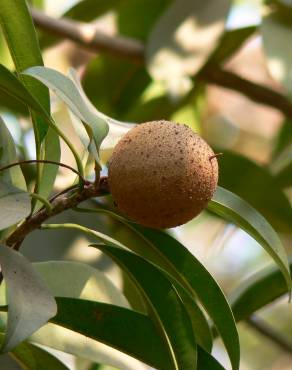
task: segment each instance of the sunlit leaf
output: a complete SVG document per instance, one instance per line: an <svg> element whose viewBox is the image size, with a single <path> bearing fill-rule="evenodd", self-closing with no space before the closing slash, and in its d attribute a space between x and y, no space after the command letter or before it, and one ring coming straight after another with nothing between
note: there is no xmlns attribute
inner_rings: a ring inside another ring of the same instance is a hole
<svg viewBox="0 0 292 370"><path fill-rule="evenodd" d="M165 12L159 19L152 29L146 47L146 63L151 74L154 78L168 80L194 74L201 68L215 48L224 29L225 19L229 10L230 4L229 0L208 0L203 3L199 0L176 0L169 6Z"/></svg>
<svg viewBox="0 0 292 370"><path fill-rule="evenodd" d="M0 230L5 229L13 225L26 218L30 214L31 210L31 201L30 197L28 193L3 182L0 185Z"/></svg>
<svg viewBox="0 0 292 370"><path fill-rule="evenodd" d="M265 218L246 202L235 194L223 188L218 187L211 201L209 202L208 209L229 221L234 223L249 234L267 251L277 264L281 270L286 281L289 292L291 289L291 279L287 256L286 252L279 237L270 224L265 219Z"/></svg>
<svg viewBox="0 0 292 370"><path fill-rule="evenodd" d="M39 276L34 270L30 262L18 252L1 244L0 249L0 260L2 272L7 285L8 303L9 306L7 327L5 337L2 348L2 352L6 352L12 349L38 329L48 321L52 317L56 314L56 302Z"/></svg>
<svg viewBox="0 0 292 370"><path fill-rule="evenodd" d="M92 149L92 153L97 161L99 161L98 153L100 145L102 141L108 133L108 125L102 114L94 110L92 106L88 104L87 100L83 98L82 94L79 90L77 85L68 77L52 69L41 67L34 67L27 70L25 73L39 80L55 92L66 104L75 115L83 122L90 137L93 141L94 145L89 147Z"/></svg>

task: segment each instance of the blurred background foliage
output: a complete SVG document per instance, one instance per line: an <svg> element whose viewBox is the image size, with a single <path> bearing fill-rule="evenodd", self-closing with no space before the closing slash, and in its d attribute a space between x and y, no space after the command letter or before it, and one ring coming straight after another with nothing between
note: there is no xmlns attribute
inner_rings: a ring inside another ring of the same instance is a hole
<svg viewBox="0 0 292 370"><path fill-rule="evenodd" d="M89 22L97 29L112 35L122 35L147 43L147 66L111 55L86 50L72 42L39 29L39 38L46 66L54 68L65 73L71 65L79 71L83 86L91 102L101 111L118 120L135 123L156 119L169 119L185 123L198 132L219 152L223 152L220 162L220 185L239 195L262 213L280 234L288 252L292 254L291 244L292 240L292 116L288 117L274 107L253 102L243 93L211 84L200 75L200 70L217 68L220 63L228 70L256 83L271 88L290 99L292 92L292 1L283 1L238 0L233 2L229 12L223 37L214 40L218 45L216 50L208 60L203 60L196 70L189 70L187 65L170 61L170 71L167 77L159 78L159 61L152 64L154 51L159 38L159 30L155 33L158 21L174 2L170 0L84 0L79 2L70 0L30 0L31 4L54 17L62 16L83 22ZM227 294L235 290L246 277L270 263L264 251L246 233L204 211L197 219L170 231L195 254L214 275ZM83 261L97 267L106 273L115 284L129 292L131 288L107 258L94 249L86 248L87 240L76 232L65 232L51 233L49 238L45 238L43 233L35 232L26 239L22 251L33 261L44 261L50 259L62 259ZM242 354L241 370L287 370L292 368L292 354L282 349L247 323L239 323ZM6 120L18 147L20 157L25 159L34 157L32 131L26 119L27 109L16 100L10 99L0 91L0 112ZM125 242L133 237L125 228L105 215L97 215L95 219L71 211L57 217L56 221L82 222L93 228L98 221L99 230ZM258 315L292 342L292 313L286 299L281 299L260 311ZM79 140L73 132L71 118L66 109L53 94L52 99L54 115L75 144L81 148ZM100 366L68 355L65 359L70 368L78 370L110 370L110 367ZM13 70L13 65L3 38L0 33L0 59L2 64ZM61 169L56 184L56 190L69 185L74 177L65 170ZM216 355L228 369L228 362L218 341L215 351ZM63 145L62 161L74 166L74 159ZM33 178L33 167L22 168L28 181ZM112 148L104 146L101 153L105 164ZM136 362L127 368L138 368ZM191 35L186 29L185 39ZM214 5L215 13L220 2ZM212 38L217 31L212 29ZM192 3L184 0L185 5ZM208 42L202 46L208 48Z"/></svg>

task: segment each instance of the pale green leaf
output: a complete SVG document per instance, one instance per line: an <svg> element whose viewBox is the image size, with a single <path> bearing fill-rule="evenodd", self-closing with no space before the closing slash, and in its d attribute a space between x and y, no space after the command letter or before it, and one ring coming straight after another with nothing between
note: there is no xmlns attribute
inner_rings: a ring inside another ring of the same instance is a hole
<svg viewBox="0 0 292 370"><path fill-rule="evenodd" d="M12 136L1 117L0 118L0 167L3 167L12 163L18 162L18 158L16 152L15 144ZM19 189L26 190L26 183L20 167L21 166L16 166L9 169L0 172L0 181L14 186Z"/></svg>
<svg viewBox="0 0 292 370"><path fill-rule="evenodd" d="M7 299L9 307L8 312L8 319L5 337L2 348L2 352L6 352L11 350L43 325L56 314L57 307L54 299L48 290L46 286L38 274L34 270L30 262L18 252L1 244L0 249L0 262L3 275L7 285Z"/></svg>
<svg viewBox="0 0 292 370"><path fill-rule="evenodd" d="M83 96L76 84L68 77L52 69L41 67L34 67L26 70L25 74L33 77L39 80L52 90L60 99L64 101L69 108L84 124L88 134L94 145L90 145L91 151L96 161L100 161L98 156L100 145L103 140L106 136L108 132L108 125L103 115L92 107Z"/></svg>
<svg viewBox="0 0 292 370"><path fill-rule="evenodd" d="M31 210L31 201L30 197L28 193L21 190L5 183L0 183L0 230L5 229L17 223L25 218L30 214Z"/></svg>

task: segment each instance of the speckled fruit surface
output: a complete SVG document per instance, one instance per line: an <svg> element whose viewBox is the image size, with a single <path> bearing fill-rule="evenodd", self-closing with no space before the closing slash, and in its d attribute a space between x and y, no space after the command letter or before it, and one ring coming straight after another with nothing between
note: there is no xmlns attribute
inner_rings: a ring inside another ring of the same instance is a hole
<svg viewBox="0 0 292 370"><path fill-rule="evenodd" d="M218 168L217 157L212 157L214 153L207 143L187 126L167 121L153 121L138 125L129 131L119 142L116 146L109 162L109 187L117 207L129 218L145 226L156 228L169 228L183 224L195 217L204 209L211 198L216 188L218 179Z"/></svg>

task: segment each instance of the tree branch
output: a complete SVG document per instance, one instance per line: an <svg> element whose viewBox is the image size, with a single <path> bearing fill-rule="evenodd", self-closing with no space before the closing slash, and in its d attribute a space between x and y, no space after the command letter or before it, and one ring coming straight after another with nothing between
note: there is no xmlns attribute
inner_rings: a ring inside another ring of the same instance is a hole
<svg viewBox="0 0 292 370"><path fill-rule="evenodd" d="M79 22L64 18L60 19L56 19L48 16L41 12L35 9L31 9L31 14L33 18L35 25L44 31L75 42L84 47L93 51L103 51L121 57L129 58L134 61L142 63L144 58L144 45L137 40L116 36L114 37L100 31L97 31L94 25Z"/></svg>
<svg viewBox="0 0 292 370"><path fill-rule="evenodd" d="M19 249L22 241L29 233L37 229L46 221L51 217L63 212L64 211L75 207L79 204L88 199L106 194L108 191L107 180L108 179L104 177L100 179L99 184L91 183L90 185L86 186L80 191L70 196L63 194L62 196L58 197L51 202L51 211L45 208L41 210L27 219L8 237L6 241L6 245L13 247L14 245L14 249Z"/></svg>
<svg viewBox="0 0 292 370"><path fill-rule="evenodd" d="M289 353L290 354L292 354L292 343L265 322L261 319L259 318L254 315L249 318L246 320L247 324L277 345L283 350Z"/></svg>
<svg viewBox="0 0 292 370"><path fill-rule="evenodd" d="M93 25L79 22L63 18L59 19L54 19L37 10L33 9L31 11L33 19L37 27L44 31L75 42L82 46L92 51L105 52L112 54L118 57L126 58L138 63L144 63L144 55L145 47L140 41L129 38L114 36L110 36L97 30ZM217 66L209 66L201 71L197 77L205 82L218 85L238 92L246 96L250 99L261 104L267 105L281 111L285 116L292 117L292 103L283 95L265 86L250 81L241 77L234 73L225 70Z"/></svg>

